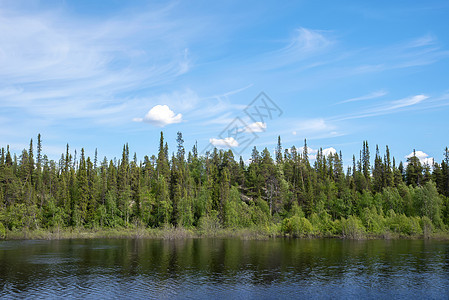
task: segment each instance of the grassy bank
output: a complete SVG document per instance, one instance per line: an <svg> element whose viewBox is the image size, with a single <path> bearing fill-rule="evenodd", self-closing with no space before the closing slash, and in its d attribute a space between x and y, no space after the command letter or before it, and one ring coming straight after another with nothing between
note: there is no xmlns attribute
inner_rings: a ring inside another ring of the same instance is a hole
<svg viewBox="0 0 449 300"><path fill-rule="evenodd" d="M203 238L212 237L221 238L232 237L246 239L265 239L276 236L271 234L266 230L252 229L248 228L238 229L218 229L205 231L197 229L190 229L179 227L167 227L165 228L108 228L96 229L74 228L66 228L59 230L48 230L44 229L12 231L6 230L5 234L3 238L7 240L30 239L52 240L59 239L84 239L107 238L122 238L145 239L173 239L196 238Z"/></svg>
<svg viewBox="0 0 449 300"><path fill-rule="evenodd" d="M438 231L426 234L415 234L409 235L386 231L380 234L364 233L360 233L351 236L340 234L322 234L318 233L312 234L295 235L291 234L283 234L274 228L240 228L236 229L224 228L218 228L211 230L189 229L180 227L150 228L138 227L140 228L105 228L97 229L75 228L66 228L59 230L52 230L44 229L12 231L6 230L3 239L8 240L21 240L25 239L34 240L82 239L110 238L113 239L128 238L135 239L174 239L197 238L228 238L255 239L259 240L273 238L335 238L365 240L368 239L426 239L449 240L449 232L443 231Z"/></svg>

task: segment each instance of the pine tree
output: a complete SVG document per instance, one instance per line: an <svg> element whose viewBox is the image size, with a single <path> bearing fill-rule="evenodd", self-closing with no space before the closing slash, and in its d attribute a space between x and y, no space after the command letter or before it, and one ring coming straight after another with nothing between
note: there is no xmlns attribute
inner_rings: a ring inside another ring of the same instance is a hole
<svg viewBox="0 0 449 300"><path fill-rule="evenodd" d="M444 155L444 159L441 166L443 175L443 195L446 195L444 196L449 197L449 150L447 146L445 149Z"/></svg>
<svg viewBox="0 0 449 300"><path fill-rule="evenodd" d="M164 147L164 138L162 130L160 136L159 152L158 152L156 168L157 176L162 176L167 179L168 179L169 175L168 154L168 147L166 143Z"/></svg>
<svg viewBox="0 0 449 300"><path fill-rule="evenodd" d="M177 144L177 157L178 163L183 164L185 160L185 153L184 142L183 137L181 132L177 132L177 140L176 138Z"/></svg>
<svg viewBox="0 0 449 300"><path fill-rule="evenodd" d="M169 193L166 182L165 178L163 176L159 176L158 181L156 187L156 204L155 211L156 221L155 225L160 226L166 224L168 224L171 218L172 213L172 209L171 202L169 198Z"/></svg>
<svg viewBox="0 0 449 300"><path fill-rule="evenodd" d="M28 155L28 174L30 182L34 185L35 179L35 167L33 149L33 141L31 138L30 143Z"/></svg>
<svg viewBox="0 0 449 300"><path fill-rule="evenodd" d="M432 166L422 165L415 152L408 158L405 170L402 161L398 166L388 147L382 157L377 146L374 163L371 169L368 142L364 141L359 160L354 155L352 164L344 174L342 152L325 156L322 149L318 151L313 168L309 164L307 141L299 154L294 145L283 152L279 136L274 162L267 147L260 153L253 147L249 166L245 165L243 157L236 158L231 150L224 151L216 149L204 156L198 154L196 143L186 157L182 135L179 131L177 135L177 151L169 161L168 148L162 133L158 155L145 155L143 162L139 162L136 152L130 162L128 144L124 144L121 159L104 160L97 166L97 149L93 161L81 148L79 160L70 154L68 145L58 161L50 160L42 151L41 135L37 139L37 151L35 156L32 139L29 148L22 151L19 156L10 152L9 146L0 149L0 222L10 229L58 228L66 226L98 226L111 227L143 224L151 226L199 226L213 228L222 225L232 227L270 225L270 221L285 224L302 209L316 232L323 232L323 225L332 228L336 224L333 219L346 218L352 215L359 217L364 222L374 222L374 218L384 218L383 223L394 226L419 223L436 228L444 228L449 222L449 207L447 198L449 183L449 152L446 147L442 163L433 162Z"/></svg>
<svg viewBox="0 0 449 300"><path fill-rule="evenodd" d="M93 167L93 162L92 164L91 160L89 156L86 161L86 172L88 188L87 197L87 222L92 221L90 222L94 221L95 217L95 213L97 208L97 194L96 173Z"/></svg>
<svg viewBox="0 0 449 300"><path fill-rule="evenodd" d="M276 149L276 163L277 165L281 165L283 163L282 152L281 138L282 137L278 136L278 141Z"/></svg>
<svg viewBox="0 0 449 300"><path fill-rule="evenodd" d="M76 204L79 211L79 217L81 221L81 225L87 221L88 213L88 207L90 194L88 177L87 176L87 167L85 157L84 148L81 148L81 154L80 159L79 168L76 174L76 177L78 185L78 189L79 193L78 194L79 200Z"/></svg>
<svg viewBox="0 0 449 300"><path fill-rule="evenodd" d="M388 145L386 147L386 155L384 160L385 172L385 184L387 187L392 186L393 186L394 180L394 169L391 164L391 157Z"/></svg>
<svg viewBox="0 0 449 300"><path fill-rule="evenodd" d="M42 152L42 146L41 135L39 132L38 136L37 153L37 168L40 173L41 166Z"/></svg>
<svg viewBox="0 0 449 300"><path fill-rule="evenodd" d="M370 177L370 155L368 143L367 141L364 141L363 145L362 156L362 172L368 184L368 188L369 187Z"/></svg>
<svg viewBox="0 0 449 300"><path fill-rule="evenodd" d="M308 140L304 139L304 144L302 157L304 162L307 165L305 166L309 166L309 160L308 153L309 149L308 151L307 141Z"/></svg>
<svg viewBox="0 0 449 300"><path fill-rule="evenodd" d="M422 173L423 169L419 160L416 154L415 150L413 150L413 156L407 159L408 165L407 163L406 172L406 179L407 185L409 185L418 186L422 184L423 175Z"/></svg>
<svg viewBox="0 0 449 300"><path fill-rule="evenodd" d="M377 192L381 192L385 185L384 182L384 165L383 165L381 157L380 157L378 145L376 145L376 151L374 164L373 173L373 190Z"/></svg>
<svg viewBox="0 0 449 300"><path fill-rule="evenodd" d="M132 200L134 204L134 209L133 213L137 220L141 218L141 173L140 169L141 169L137 164L137 158L135 153L133 161L131 164L130 177L131 192L132 194Z"/></svg>
<svg viewBox="0 0 449 300"><path fill-rule="evenodd" d="M98 157L97 147L96 149L95 147L94 165L93 166L95 170L97 169Z"/></svg>

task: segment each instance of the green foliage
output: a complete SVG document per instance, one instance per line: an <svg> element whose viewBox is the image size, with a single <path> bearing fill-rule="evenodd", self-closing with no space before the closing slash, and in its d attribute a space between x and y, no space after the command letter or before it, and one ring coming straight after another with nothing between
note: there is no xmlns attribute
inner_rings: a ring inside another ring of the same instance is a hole
<svg viewBox="0 0 449 300"><path fill-rule="evenodd" d="M422 217L420 225L421 225L422 231L425 237L428 237L433 231L434 227L431 220L427 216L423 216L425 217Z"/></svg>
<svg viewBox="0 0 449 300"><path fill-rule="evenodd" d="M241 202L238 190L234 187L232 187L230 191L229 198L229 200L225 202L224 209L224 225L227 227L234 228L239 227L241 218L240 217L239 212L241 211L239 208Z"/></svg>
<svg viewBox="0 0 449 300"><path fill-rule="evenodd" d="M220 228L221 228L220 222L218 216L218 212L214 210L213 210L207 215L205 215L200 218L198 227L202 232L207 233L214 233Z"/></svg>
<svg viewBox="0 0 449 300"><path fill-rule="evenodd" d="M44 219L48 228L56 228L58 229L64 227L66 223L67 217L67 216L62 207L60 207L56 206L55 201L53 198L51 198L45 208L44 213Z"/></svg>
<svg viewBox="0 0 449 300"><path fill-rule="evenodd" d="M384 156L376 146L376 153L372 162L367 140L363 142L358 161L354 155L352 167L344 174L342 154L334 153L326 156L320 148L311 166L306 140L301 152L294 145L284 152L279 136L274 159L271 155L272 149L264 148L261 152L254 146L249 165L241 157L236 161L232 151L214 149L204 155L199 155L196 143L191 152L186 153L182 133L177 134L177 151L169 158L168 145L161 131L158 154L144 157L143 162L139 162L136 154L131 161L128 144L124 144L121 159L99 162L96 154L93 160L83 151L71 153L68 145L58 162L49 159L42 151L42 138L38 136L36 150L32 143L18 155L10 153L9 146L0 150L0 222L7 231L35 230L42 228L55 232L65 228L106 228L131 227L198 228L204 232L214 232L220 228L242 229L257 228L273 234L287 234L291 236L323 236L342 235L349 238L363 238L365 234L384 235L392 232L399 235L419 235L430 236L433 232L447 230L449 222L449 149L445 151L444 160L430 167L421 165L416 155L409 158L406 169L401 161L397 167L387 145Z"/></svg>
<svg viewBox="0 0 449 300"><path fill-rule="evenodd" d="M244 202L243 205L243 209L242 211L248 210L251 218L252 224L245 224L246 226L254 224L254 225L259 226L265 226L269 224L270 220L270 211L268 203L259 197L254 204L254 202L250 202L249 208Z"/></svg>
<svg viewBox="0 0 449 300"><path fill-rule="evenodd" d="M179 206L179 219L178 224L184 227L188 228L193 226L194 220L194 216L192 210L192 200L191 198L187 196L180 199Z"/></svg>
<svg viewBox="0 0 449 300"><path fill-rule="evenodd" d="M304 214L300 207L295 203L293 204L292 211L293 215L289 218L287 218L282 221L281 230L282 233L287 234L298 237L305 236L309 236L313 234L314 230L312 225L309 220L304 217Z"/></svg>
<svg viewBox="0 0 449 300"><path fill-rule="evenodd" d="M382 194L382 201L384 205L383 206L384 211L388 211L388 210L392 209L397 213L403 213L405 212L404 207L404 203L403 199L399 193L399 192L397 188L389 187L383 189Z"/></svg>
<svg viewBox="0 0 449 300"><path fill-rule="evenodd" d="M385 232L386 228L386 223L385 219L382 215L378 213L376 207L374 207L374 206L370 208L366 207L363 211L361 215L361 219L363 224L367 230L368 232L376 234L381 234Z"/></svg>
<svg viewBox="0 0 449 300"><path fill-rule="evenodd" d="M159 226L169 224L173 207L170 201L169 194L167 187L167 184L163 176L159 176L158 181L156 187L156 198L155 217L156 225Z"/></svg>
<svg viewBox="0 0 449 300"><path fill-rule="evenodd" d="M347 218L349 219L342 218L341 221L341 225L342 235L347 238L354 239L360 239L364 238L366 230L362 222L357 216L352 215Z"/></svg>
<svg viewBox="0 0 449 300"><path fill-rule="evenodd" d="M4 224L0 222L0 239L4 239L6 236L6 229L4 225L2 225Z"/></svg>
<svg viewBox="0 0 449 300"><path fill-rule="evenodd" d="M7 210L4 213L2 218L4 223L10 230L33 229L38 228L41 222L40 221L39 211L35 205L26 206L25 204L21 203L20 204L16 204L9 206Z"/></svg>
<svg viewBox="0 0 449 300"><path fill-rule="evenodd" d="M313 232L317 234L321 234L327 236L336 234L337 231L335 227L335 224L331 217L327 212L324 211L319 214L313 212L309 218L310 222L311 223L313 228Z"/></svg>
<svg viewBox="0 0 449 300"><path fill-rule="evenodd" d="M313 234L313 227L309 220L304 217L301 217L297 215L295 215L290 218L288 218L284 219L281 226L281 230L284 234L288 234L296 237L309 236Z"/></svg>
<svg viewBox="0 0 449 300"><path fill-rule="evenodd" d="M415 208L419 215L428 217L432 222L434 224L438 227L442 226L441 214L442 204L442 200L440 196L437 191L436 187L434 183L430 181L426 183L423 187L415 187L413 196L413 200Z"/></svg>
<svg viewBox="0 0 449 300"><path fill-rule="evenodd" d="M420 217L408 217L403 214L397 214L390 212L389 216L386 221L388 226L391 231L402 234L409 235L414 235L421 234L422 232L420 224Z"/></svg>

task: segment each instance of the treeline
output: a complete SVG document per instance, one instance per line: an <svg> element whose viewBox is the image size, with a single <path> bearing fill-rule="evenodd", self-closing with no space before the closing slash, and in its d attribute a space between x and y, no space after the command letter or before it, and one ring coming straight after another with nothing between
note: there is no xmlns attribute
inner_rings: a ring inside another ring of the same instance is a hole
<svg viewBox="0 0 449 300"><path fill-rule="evenodd" d="M415 155L409 158L405 166L391 157L388 146L382 154L376 145L373 165L368 142L364 142L358 157L353 156L353 165L344 170L341 153L332 153L326 156L321 148L311 164L306 141L300 149L293 147L283 150L279 136L274 159L267 148L259 152L254 146L249 165L245 164L241 156L237 161L231 150L215 150L200 156L196 145L186 154L182 134L178 132L176 150L170 157L168 146L161 131L158 153L139 161L135 154L131 160L128 144L124 145L121 159L99 161L96 152L94 158L86 157L83 148L79 153L70 151L69 145L59 161L50 160L42 152L42 136L38 136L36 150L31 139L29 150L25 148L19 156L11 153L8 146L1 149L0 158L0 230L50 229L70 227L101 228L144 226L155 228L165 226L206 229L211 228L265 228L275 234L308 235L341 235L354 237L365 233L384 234L390 232L405 234L425 234L435 230L445 231L449 226L449 150L445 149L443 162L423 166Z"/></svg>

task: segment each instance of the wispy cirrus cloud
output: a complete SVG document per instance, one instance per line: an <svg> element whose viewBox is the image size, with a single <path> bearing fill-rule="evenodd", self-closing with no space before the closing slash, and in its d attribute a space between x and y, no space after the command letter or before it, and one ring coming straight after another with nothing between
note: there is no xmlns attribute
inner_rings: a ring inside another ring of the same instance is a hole
<svg viewBox="0 0 449 300"><path fill-rule="evenodd" d="M339 121L345 120L356 119L370 117L378 116L387 114L396 113L408 109L412 109L429 98L429 96L424 95L420 94L396 100L385 102L382 104L368 108L359 112L347 115L337 116L331 119Z"/></svg>
<svg viewBox="0 0 449 300"><path fill-rule="evenodd" d="M374 99L382 97L388 94L387 92L383 90L379 90L362 96L352 98L336 103L338 104L342 104L352 102L362 101Z"/></svg>
<svg viewBox="0 0 449 300"><path fill-rule="evenodd" d="M416 95L414 96L394 101L392 101L390 105L380 110L388 111L395 110L401 108L412 106L420 103L425 100L429 98L429 96L423 95Z"/></svg>
<svg viewBox="0 0 449 300"><path fill-rule="evenodd" d="M279 129L275 133L270 135L271 142L277 139L278 135L282 136L284 142L289 143L297 143L298 140L302 142L304 138L311 140L332 138L345 135L345 132L339 127L338 123L331 119L317 117L319 118L308 118L292 119L287 121L283 120L279 122L270 123L270 127ZM284 127L287 122L289 125L287 129Z"/></svg>
<svg viewBox="0 0 449 300"><path fill-rule="evenodd" d="M290 42L286 47L278 51L279 54L290 57L298 59L302 59L308 56L312 55L316 55L328 48L335 42L324 34L327 32L320 30L315 30L307 28L301 27L297 29L296 28L295 33Z"/></svg>
<svg viewBox="0 0 449 300"><path fill-rule="evenodd" d="M404 47L407 48L415 48L428 46L435 45L437 41L437 39L434 35L428 34L414 39L406 43L405 43Z"/></svg>
<svg viewBox="0 0 449 300"><path fill-rule="evenodd" d="M432 64L444 58L449 57L449 52L441 47L437 38L432 35L425 35L414 39L389 46L363 49L358 53L357 57L353 57L353 60L357 63L360 59L360 63L351 69L350 74L354 75L366 73L379 72L395 69L399 69L423 66Z"/></svg>
<svg viewBox="0 0 449 300"><path fill-rule="evenodd" d="M302 27L295 29L291 38L285 41L281 47L272 51L267 51L259 55L249 59L250 63L247 68L266 71L295 66L298 70L305 70L325 65L334 60L335 60L335 56L331 59L326 56L322 57L321 55L328 53L332 48L336 41L333 37L331 37L328 31L321 30Z"/></svg>
<svg viewBox="0 0 449 300"><path fill-rule="evenodd" d="M0 12L0 93L1 98L0 107L20 108L32 115L58 120L76 118L89 118L94 121L112 116L119 117L121 112L126 108L130 98L122 98L121 94L138 89L154 87L171 81L189 71L191 64L188 49L188 42L193 33L184 27L174 24L170 18L170 7L168 6L141 13L131 18L124 15L98 21L91 19L81 22L60 11L42 11L38 13L20 13L4 7Z"/></svg>

